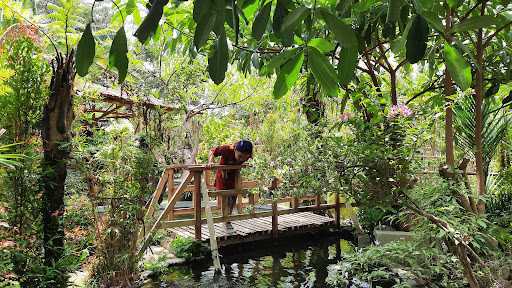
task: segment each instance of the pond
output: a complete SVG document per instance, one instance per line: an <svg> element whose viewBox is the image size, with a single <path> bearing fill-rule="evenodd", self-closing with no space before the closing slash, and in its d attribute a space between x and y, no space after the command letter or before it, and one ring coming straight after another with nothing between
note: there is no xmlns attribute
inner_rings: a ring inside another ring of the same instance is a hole
<svg viewBox="0 0 512 288"><path fill-rule="evenodd" d="M350 233L330 233L324 232L315 234L281 239L277 242L267 241L260 241L234 247L225 248L220 251L222 256L221 260L224 270L222 275L215 275L213 267L210 262L197 263L193 265L172 267L144 287L272 287L331 287L325 282L330 272L329 266L336 264L341 259L343 254L353 251L355 244Z"/></svg>

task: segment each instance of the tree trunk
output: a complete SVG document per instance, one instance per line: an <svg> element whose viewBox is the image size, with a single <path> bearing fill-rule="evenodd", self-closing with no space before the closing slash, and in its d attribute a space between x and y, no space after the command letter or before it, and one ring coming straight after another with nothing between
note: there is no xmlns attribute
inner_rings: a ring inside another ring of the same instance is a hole
<svg viewBox="0 0 512 288"><path fill-rule="evenodd" d="M445 69L444 82L444 93L446 98L445 121L445 149L446 163L449 169L453 169L455 165L454 146L454 140L453 117L453 112L451 107L452 101L448 97L455 93L454 92L451 75L447 69ZM452 17L453 13L451 9L449 9L447 14L446 21L446 31L450 30L452 25ZM447 39L451 42L451 36Z"/></svg>
<svg viewBox="0 0 512 288"><path fill-rule="evenodd" d="M43 227L45 264L52 267L62 256L64 245L64 229L63 225L64 203L64 186L67 174L67 160L70 153L71 125L74 118L73 107L73 84L75 75L74 64L74 50L64 58L59 52L52 63L52 75L49 98L44 110L42 135L44 154L42 166L43 210Z"/></svg>
<svg viewBox="0 0 512 288"><path fill-rule="evenodd" d="M476 73L474 91L475 89L475 160L478 194L482 197L485 193L486 188L485 185L485 178L483 158L483 113L482 109L483 105L483 79L484 67L483 54L484 50L483 43L483 32L480 28L477 33L476 54L476 67L475 69ZM478 213L485 213L485 205L483 201L479 200L478 203ZM481 9L481 15L484 15L485 11L485 1L483 1Z"/></svg>

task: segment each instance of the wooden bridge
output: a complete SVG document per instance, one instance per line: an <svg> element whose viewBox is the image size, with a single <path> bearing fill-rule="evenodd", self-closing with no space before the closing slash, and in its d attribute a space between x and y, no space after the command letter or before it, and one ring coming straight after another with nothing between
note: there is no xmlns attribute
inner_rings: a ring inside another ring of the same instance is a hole
<svg viewBox="0 0 512 288"><path fill-rule="evenodd" d="M203 176L205 181L211 209L215 216L213 219L215 234L220 246L269 238L276 238L280 236L314 231L331 227L341 228L340 209L346 205L340 202L339 194L335 194L335 204L325 204L320 195L315 195L299 197L286 197L278 199L266 199L260 196L258 183L254 181L244 181L239 172L246 166L228 165L173 165L166 168L162 174L156 189L146 207L144 226L140 232L141 243L139 252L143 253L148 246L157 230L162 229L168 229L176 235L195 238L196 240L207 241L210 237L206 224L204 203L201 203L201 182ZM215 190L210 179L216 169L229 170L235 170L235 188L231 190ZM187 193L192 193L193 207L183 208L176 207L177 202ZM227 197L237 195L237 215L228 215ZM330 209L334 209L334 218L320 215L313 212L325 211ZM164 209L160 211L160 200L163 204L166 197L167 202ZM180 183L175 183L176 176L181 176ZM230 228L225 225L228 221L232 223Z"/></svg>

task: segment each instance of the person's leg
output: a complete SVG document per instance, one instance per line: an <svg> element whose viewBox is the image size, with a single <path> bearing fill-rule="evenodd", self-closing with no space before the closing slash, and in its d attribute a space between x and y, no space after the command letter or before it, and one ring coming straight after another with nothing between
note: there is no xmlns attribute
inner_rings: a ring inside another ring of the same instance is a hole
<svg viewBox="0 0 512 288"><path fill-rule="evenodd" d="M227 197L228 211L228 215L232 215L232 213L236 203L236 196L229 196ZM228 229L232 229L233 228L231 222L232 221L228 221L227 220L226 225Z"/></svg>

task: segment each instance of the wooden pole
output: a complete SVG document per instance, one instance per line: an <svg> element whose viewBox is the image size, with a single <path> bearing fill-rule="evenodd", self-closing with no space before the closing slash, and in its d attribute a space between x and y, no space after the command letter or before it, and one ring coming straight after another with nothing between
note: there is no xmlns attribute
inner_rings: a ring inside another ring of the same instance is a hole
<svg viewBox="0 0 512 288"><path fill-rule="evenodd" d="M175 190L174 187L174 169L171 168L168 173L167 184L167 195L168 193L167 201L171 201L169 200L172 199ZM173 209L169 211L169 214L167 218L169 221L173 219L174 215L173 210L175 209Z"/></svg>
<svg viewBox="0 0 512 288"><path fill-rule="evenodd" d="M249 200L249 205L251 205L251 209L250 213L253 214L255 213L255 196L254 194L249 192L248 198Z"/></svg>
<svg viewBox="0 0 512 288"><path fill-rule="evenodd" d="M195 215L195 239L197 240L201 240L201 177L202 171L194 171L194 193L193 195Z"/></svg>
<svg viewBox="0 0 512 288"><path fill-rule="evenodd" d="M292 207L295 211L298 210L299 204L299 198L295 196L294 198L293 196L293 200Z"/></svg>
<svg viewBox="0 0 512 288"><path fill-rule="evenodd" d="M272 236L275 240L278 236L278 218L277 203L278 202L274 201L272 203Z"/></svg>
<svg viewBox="0 0 512 288"><path fill-rule="evenodd" d="M340 220L341 222L340 211L340 201L339 194L337 191L335 194L335 206L336 204L335 211L335 221L336 227L338 230L341 229L341 225Z"/></svg>
<svg viewBox="0 0 512 288"><path fill-rule="evenodd" d="M207 225L209 234L210 246L212 254L212 258L215 270L216 273L221 272L221 267L219 257L218 247L217 242L214 225L213 216L210 207L209 202L209 198L207 189L206 179L201 180L201 189L206 217L207 219Z"/></svg>
<svg viewBox="0 0 512 288"><path fill-rule="evenodd" d="M241 185L241 179L240 170L236 170L235 175L235 189L236 195L235 195L237 199L236 200L236 204L237 212L240 214L242 212L241 208L242 208L241 204L242 204Z"/></svg>
<svg viewBox="0 0 512 288"><path fill-rule="evenodd" d="M320 194L317 194L316 196L316 200L315 200L317 208L318 207L320 207L321 198Z"/></svg>

